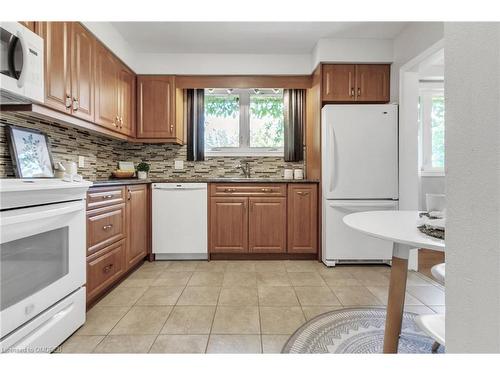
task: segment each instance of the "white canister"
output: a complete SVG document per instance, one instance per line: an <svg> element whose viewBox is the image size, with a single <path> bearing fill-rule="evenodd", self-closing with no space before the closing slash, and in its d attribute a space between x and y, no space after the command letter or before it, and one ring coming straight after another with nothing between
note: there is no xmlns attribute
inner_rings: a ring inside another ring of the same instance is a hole
<svg viewBox="0 0 500 375"><path fill-rule="evenodd" d="M138 179L147 179L148 175L149 174L145 171L138 171L137 173Z"/></svg>
<svg viewBox="0 0 500 375"><path fill-rule="evenodd" d="M446 201L445 194L432 194L428 193L427 195L426 193L426 206L427 212L439 211L440 212L444 211L446 207Z"/></svg>
<svg viewBox="0 0 500 375"><path fill-rule="evenodd" d="M301 169L294 169L294 179L300 180L298 179L303 179L304 175L303 177L303 170Z"/></svg>
<svg viewBox="0 0 500 375"><path fill-rule="evenodd" d="M285 169L284 170L284 179L293 179L294 175L294 173L293 169L287 169L289 168Z"/></svg>

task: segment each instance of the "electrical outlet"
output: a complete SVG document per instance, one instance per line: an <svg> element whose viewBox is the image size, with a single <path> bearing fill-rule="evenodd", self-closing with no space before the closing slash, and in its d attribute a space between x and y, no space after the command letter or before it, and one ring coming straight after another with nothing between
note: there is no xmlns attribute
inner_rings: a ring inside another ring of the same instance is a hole
<svg viewBox="0 0 500 375"><path fill-rule="evenodd" d="M183 160L175 160L174 163L174 169L176 170L180 170L184 169L184 165Z"/></svg>
<svg viewBox="0 0 500 375"><path fill-rule="evenodd" d="M78 156L78 167L81 168L85 168L85 157L83 156Z"/></svg>

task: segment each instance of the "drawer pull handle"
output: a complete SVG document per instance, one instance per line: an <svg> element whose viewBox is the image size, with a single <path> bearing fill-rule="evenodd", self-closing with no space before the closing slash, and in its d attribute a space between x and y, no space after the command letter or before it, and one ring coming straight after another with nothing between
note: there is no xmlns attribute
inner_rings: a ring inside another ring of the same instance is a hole
<svg viewBox="0 0 500 375"><path fill-rule="evenodd" d="M234 188L227 188L226 187L225 192L234 192L237 190Z"/></svg>
<svg viewBox="0 0 500 375"><path fill-rule="evenodd" d="M113 224L107 224L109 225L104 225L102 228L103 230L107 230L112 228L113 226Z"/></svg>
<svg viewBox="0 0 500 375"><path fill-rule="evenodd" d="M111 194L107 195L102 196L102 199L109 199L113 198L113 195Z"/></svg>
<svg viewBox="0 0 500 375"><path fill-rule="evenodd" d="M110 272L113 267L113 264L111 264L107 265L107 266L103 268L103 272L106 273Z"/></svg>
<svg viewBox="0 0 500 375"><path fill-rule="evenodd" d="M272 189L268 188L262 188L261 191L267 193L272 192Z"/></svg>
<svg viewBox="0 0 500 375"><path fill-rule="evenodd" d="M299 191L298 190L297 194L303 196L305 196L309 194L309 192Z"/></svg>

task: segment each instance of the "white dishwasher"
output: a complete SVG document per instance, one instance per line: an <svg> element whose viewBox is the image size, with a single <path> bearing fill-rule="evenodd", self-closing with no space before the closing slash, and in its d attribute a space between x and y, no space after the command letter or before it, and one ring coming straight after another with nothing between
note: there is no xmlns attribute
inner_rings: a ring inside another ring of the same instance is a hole
<svg viewBox="0 0 500 375"><path fill-rule="evenodd" d="M207 235L207 183L154 183L152 190L152 251L157 259L208 259Z"/></svg>

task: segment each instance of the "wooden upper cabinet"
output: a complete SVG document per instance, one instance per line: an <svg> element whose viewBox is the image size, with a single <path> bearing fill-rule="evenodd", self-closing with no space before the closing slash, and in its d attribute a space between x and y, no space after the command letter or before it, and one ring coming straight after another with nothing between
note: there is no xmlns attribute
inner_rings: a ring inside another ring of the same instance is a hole
<svg viewBox="0 0 500 375"><path fill-rule="evenodd" d="M287 226L286 198L264 197L249 197L249 223L248 246L249 252L258 253L286 253L286 224Z"/></svg>
<svg viewBox="0 0 500 375"><path fill-rule="evenodd" d="M139 76L137 80L138 87L137 94L137 138L166 139L171 139L175 138L176 127L175 124L176 119L175 110L175 81L173 76Z"/></svg>
<svg viewBox="0 0 500 375"><path fill-rule="evenodd" d="M335 102L342 103L357 102L380 103L387 103L390 99L390 64L324 64L322 67L322 80L321 84L322 90L322 101L329 103Z"/></svg>
<svg viewBox="0 0 500 375"><path fill-rule="evenodd" d="M356 67L356 101L369 102L389 102L390 98L390 65L384 64L358 64Z"/></svg>
<svg viewBox="0 0 500 375"><path fill-rule="evenodd" d="M98 124L116 131L119 130L119 91L118 68L118 63L115 57L101 44L97 42L96 49L96 59L95 72L96 76L95 81L95 122Z"/></svg>
<svg viewBox="0 0 500 375"><path fill-rule="evenodd" d="M128 268L147 255L148 220L148 214L147 185L131 185L127 187L127 210L128 232L129 240L126 255L127 268Z"/></svg>
<svg viewBox="0 0 500 375"><path fill-rule="evenodd" d="M318 199L317 184L307 184L302 183L298 184L288 184L288 252L293 253L316 253L318 249Z"/></svg>
<svg viewBox="0 0 500 375"><path fill-rule="evenodd" d="M70 38L71 22L40 22L38 29L40 35L44 40L45 86L45 105L60 111L71 113L72 102L71 95L70 56Z"/></svg>
<svg viewBox="0 0 500 375"><path fill-rule="evenodd" d="M135 136L135 110L136 102L135 98L136 84L135 74L123 65L119 69L118 77L119 85L119 129L121 133L130 136Z"/></svg>
<svg viewBox="0 0 500 375"><path fill-rule="evenodd" d="M34 21L19 21L19 23L20 23L24 26L31 30L31 31L36 32L36 22Z"/></svg>
<svg viewBox="0 0 500 375"><path fill-rule="evenodd" d="M73 23L71 30L71 75L72 109L72 114L77 117L93 122L94 120L94 80L95 62L94 64L96 41L91 33L78 23Z"/></svg>
<svg viewBox="0 0 500 375"><path fill-rule="evenodd" d="M327 64L322 66L322 101L330 101L349 102L355 100L355 65L351 64Z"/></svg>
<svg viewBox="0 0 500 375"><path fill-rule="evenodd" d="M244 253L248 252L248 198L244 197L212 197L210 200L210 218L209 222L210 238L210 251L222 253Z"/></svg>

